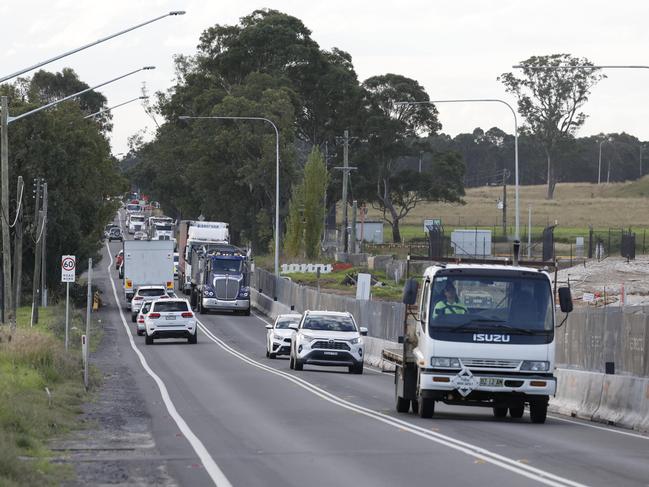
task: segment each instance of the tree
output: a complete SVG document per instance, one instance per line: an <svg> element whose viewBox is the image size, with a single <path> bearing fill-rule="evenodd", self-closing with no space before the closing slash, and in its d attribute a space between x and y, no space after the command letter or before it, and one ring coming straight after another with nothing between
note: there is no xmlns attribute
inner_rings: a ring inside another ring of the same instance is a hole
<svg viewBox="0 0 649 487"><path fill-rule="evenodd" d="M324 158L317 146L312 151L304 168L304 175L301 183L294 188L289 207L289 213L287 225L287 234L285 240L285 249L288 255L298 256L303 250L306 258L315 260L319 255L320 245L324 221L324 196L326 192L329 178Z"/></svg>
<svg viewBox="0 0 649 487"><path fill-rule="evenodd" d="M507 91L518 97L518 109L526 123L525 130L534 135L541 142L547 161L547 198L552 200L557 179L557 173L554 162L555 150L562 139L573 136L584 123L587 116L581 110L587 101L592 87L605 77L597 68L587 69L580 68L570 69L543 69L548 67L567 66L593 66L588 59L574 57L568 54L555 54L543 56L534 56L522 62L523 77L519 78L510 73L503 73L498 79L504 84Z"/></svg>
<svg viewBox="0 0 649 487"><path fill-rule="evenodd" d="M419 136L436 132L441 126L438 121L436 108L430 104L408 105L397 105L398 101L414 101L427 102L429 97L417 81L393 73L370 78L363 83L367 115L364 132L367 141L359 154L358 188L363 197L382 212L384 220L391 225L394 242L401 242L399 224L420 201L459 201L463 192L462 180L465 166L457 155L448 154L434 159L432 173L419 173L404 167L402 156L418 154L422 147Z"/></svg>

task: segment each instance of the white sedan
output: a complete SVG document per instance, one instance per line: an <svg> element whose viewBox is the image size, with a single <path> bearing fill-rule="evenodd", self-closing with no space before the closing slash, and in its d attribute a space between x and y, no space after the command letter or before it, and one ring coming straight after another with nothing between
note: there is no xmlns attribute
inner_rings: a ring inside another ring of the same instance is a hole
<svg viewBox="0 0 649 487"><path fill-rule="evenodd" d="M145 344L152 345L155 339L166 338L187 338L188 342L192 344L197 344L197 321L191 309L188 301L183 299L158 299L152 303L148 314L144 315L145 335Z"/></svg>
<svg viewBox="0 0 649 487"><path fill-rule="evenodd" d="M291 336L293 331L290 327L291 324L298 325L302 317L302 314L285 314L278 315L274 323L266 325L267 332L266 345L266 357L273 359L278 355L290 355Z"/></svg>

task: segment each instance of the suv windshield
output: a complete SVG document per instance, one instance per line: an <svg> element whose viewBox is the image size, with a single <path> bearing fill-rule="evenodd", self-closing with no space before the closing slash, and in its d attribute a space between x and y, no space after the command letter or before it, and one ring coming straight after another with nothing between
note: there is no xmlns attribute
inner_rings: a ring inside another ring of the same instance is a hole
<svg viewBox="0 0 649 487"><path fill-rule="evenodd" d="M447 331L473 332L478 330L493 330L524 334L544 333L553 330L552 294L549 281L545 275L514 273L508 272L500 276L488 275L470 275L450 274L438 276L434 279L430 300L429 325L431 334L437 329Z"/></svg>
<svg viewBox="0 0 649 487"><path fill-rule="evenodd" d="M277 322L275 328L278 329L288 329L289 325L292 324L299 324L301 317L296 317L292 318L280 318Z"/></svg>
<svg viewBox="0 0 649 487"><path fill-rule="evenodd" d="M187 303L184 301L157 301L155 303L154 310L157 312L183 312L188 311Z"/></svg>
<svg viewBox="0 0 649 487"><path fill-rule="evenodd" d="M166 290L161 288L157 288L155 289L141 289L138 291L138 295L141 296L161 296L166 294Z"/></svg>
<svg viewBox="0 0 649 487"><path fill-rule="evenodd" d="M303 329L314 330L331 331L352 332L357 331L356 327L352 319L346 316L324 316L310 315L304 319Z"/></svg>

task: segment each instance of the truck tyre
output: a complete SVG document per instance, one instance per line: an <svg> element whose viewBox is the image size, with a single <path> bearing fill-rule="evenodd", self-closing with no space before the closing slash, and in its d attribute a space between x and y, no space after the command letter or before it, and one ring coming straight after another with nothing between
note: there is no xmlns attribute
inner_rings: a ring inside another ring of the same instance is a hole
<svg viewBox="0 0 649 487"><path fill-rule="evenodd" d="M246 316L250 316L251 315L251 311L249 307L248 309L247 309L242 313Z"/></svg>
<svg viewBox="0 0 649 487"><path fill-rule="evenodd" d="M147 334L145 336L145 344L148 345L153 345L154 341L154 339Z"/></svg>
<svg viewBox="0 0 649 487"><path fill-rule="evenodd" d="M402 413L406 413L409 411L410 407L410 400L404 398L399 396L396 396L396 408L397 412Z"/></svg>
<svg viewBox="0 0 649 487"><path fill-rule="evenodd" d="M206 314L207 310L206 311L202 304L202 298L197 298L197 304L198 312L201 316L202 315Z"/></svg>
<svg viewBox="0 0 649 487"><path fill-rule="evenodd" d="M294 360L294 370L301 371L303 370L303 363L300 359L296 358Z"/></svg>
<svg viewBox="0 0 649 487"><path fill-rule="evenodd" d="M433 416L434 412L435 403L433 399L429 398L425 398L420 396L418 399L418 415L422 418L430 418Z"/></svg>
<svg viewBox="0 0 649 487"><path fill-rule="evenodd" d="M516 419L522 418L522 417L524 413L524 404L521 404L514 407L510 407L509 410L510 417Z"/></svg>
<svg viewBox="0 0 649 487"><path fill-rule="evenodd" d="M197 299L196 294L193 289L190 292L190 304L192 308L193 309L197 309Z"/></svg>
<svg viewBox="0 0 649 487"><path fill-rule="evenodd" d="M546 398L545 400L533 401L530 402L530 414L531 422L539 424L545 423L547 415L547 409L548 403Z"/></svg>
<svg viewBox="0 0 649 487"><path fill-rule="evenodd" d="M507 414L508 409L505 407L494 407L493 410L494 417L499 418L505 418Z"/></svg>
<svg viewBox="0 0 649 487"><path fill-rule="evenodd" d="M196 329L195 333L188 338L188 343L191 344L197 344L197 331Z"/></svg>
<svg viewBox="0 0 649 487"><path fill-rule="evenodd" d="M138 314L136 314L132 313L131 316L131 320L134 324L135 323L137 322L137 318Z"/></svg>
<svg viewBox="0 0 649 487"><path fill-rule="evenodd" d="M413 414L418 414L419 403L418 402L416 399L412 399L414 400L411 400L411 410Z"/></svg>

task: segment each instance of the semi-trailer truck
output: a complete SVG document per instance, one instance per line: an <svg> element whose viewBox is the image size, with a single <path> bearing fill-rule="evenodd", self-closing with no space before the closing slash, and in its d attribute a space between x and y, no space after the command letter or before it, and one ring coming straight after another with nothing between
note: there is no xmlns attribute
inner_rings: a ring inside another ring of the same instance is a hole
<svg viewBox="0 0 649 487"><path fill-rule="evenodd" d="M183 220L180 224L177 242L179 255L178 270L179 277L178 282L180 290L187 294L191 293L191 288L192 264L191 260L192 250L199 247L208 250L216 246L229 243L229 227L227 223L221 222L215 222Z"/></svg>

